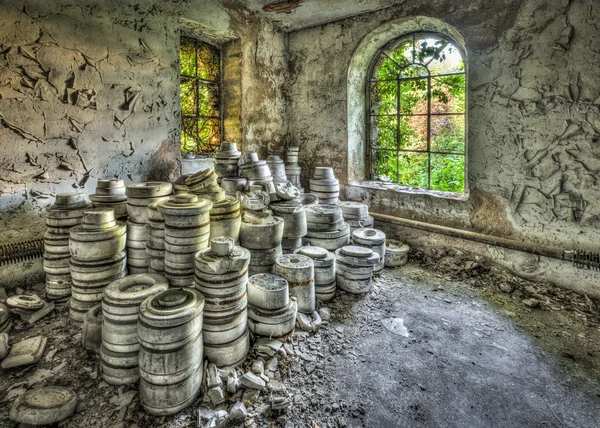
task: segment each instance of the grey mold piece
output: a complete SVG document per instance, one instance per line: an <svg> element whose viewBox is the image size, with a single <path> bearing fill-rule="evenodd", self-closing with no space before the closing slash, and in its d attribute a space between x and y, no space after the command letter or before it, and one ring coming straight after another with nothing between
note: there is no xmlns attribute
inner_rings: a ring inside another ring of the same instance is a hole
<svg viewBox="0 0 600 428"><path fill-rule="evenodd" d="M258 376L250 371L246 373L241 377L241 383L248 388L259 390L266 390L266 382Z"/></svg>
<svg viewBox="0 0 600 428"><path fill-rule="evenodd" d="M7 369L21 366L34 364L40 360L45 350L47 343L47 338L43 336L36 336L31 338L25 339L13 345L8 356L2 361L1 366L3 369Z"/></svg>
<svg viewBox="0 0 600 428"><path fill-rule="evenodd" d="M83 322L82 333L82 345L84 349L99 353L102 343L102 331L103 321L102 308L99 303L88 311Z"/></svg>
<svg viewBox="0 0 600 428"><path fill-rule="evenodd" d="M16 400L11 409L10 414L10 419L23 424L42 425L57 423L65 419L74 413L78 399L76 394L71 390L63 387L53 386L45 387L28 390Z"/></svg>

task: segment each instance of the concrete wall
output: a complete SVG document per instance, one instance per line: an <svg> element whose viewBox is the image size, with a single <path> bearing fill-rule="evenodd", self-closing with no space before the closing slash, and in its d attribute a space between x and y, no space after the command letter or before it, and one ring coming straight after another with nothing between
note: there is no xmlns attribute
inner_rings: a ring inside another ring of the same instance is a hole
<svg viewBox="0 0 600 428"><path fill-rule="evenodd" d="M223 3L216 0L159 1L108 1L8 1L0 2L0 175L0 241L8 243L42 236L44 230L43 213L57 192L83 191L93 193L97 178L120 177L128 183L152 179L171 179L179 174L179 80L178 67L180 27L184 25L208 40L226 43L225 55L230 65L237 63L237 68L226 69L225 78L238 86L225 94L225 103L237 100L238 104L226 110L225 135L233 139L242 139L242 145L278 145L286 134L284 95L280 89L287 70L284 36L263 19L238 7L239 2Z"/></svg>
<svg viewBox="0 0 600 428"><path fill-rule="evenodd" d="M597 78L600 56L596 48L600 13L600 4L594 0L566 1L517 0L481 1L436 0L427 2L407 0L402 5L291 33L289 37L290 71L289 104L288 109L290 140L300 145L305 181L315 165L332 165L345 185L355 165L349 164L347 79L352 58L362 40L379 27L392 21L402 22L420 16L440 19L456 29L463 38L468 53L468 179L470 191L468 198L440 198L424 192L414 194L352 184L345 189L348 197L369 202L373 211L473 230L561 248L577 248L598 251L600 195L600 82ZM579 208L583 208L580 218L574 214Z"/></svg>

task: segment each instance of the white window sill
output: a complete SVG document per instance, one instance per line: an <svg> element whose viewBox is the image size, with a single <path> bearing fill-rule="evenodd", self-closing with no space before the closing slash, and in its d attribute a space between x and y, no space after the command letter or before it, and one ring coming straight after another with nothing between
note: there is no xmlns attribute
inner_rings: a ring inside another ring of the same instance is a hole
<svg viewBox="0 0 600 428"><path fill-rule="evenodd" d="M363 181L353 182L348 184L348 187L356 187L366 189L384 191L389 191L409 195L425 196L443 199L461 201L467 201L469 197L468 193L458 193L424 189L422 188L416 188L409 186L404 186L392 183L388 183L377 181L369 181L365 180Z"/></svg>

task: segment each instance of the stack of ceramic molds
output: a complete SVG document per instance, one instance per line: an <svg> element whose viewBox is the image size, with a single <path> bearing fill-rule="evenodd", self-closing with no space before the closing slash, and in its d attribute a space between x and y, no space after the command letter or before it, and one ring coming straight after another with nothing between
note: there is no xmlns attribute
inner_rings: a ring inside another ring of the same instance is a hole
<svg viewBox="0 0 600 428"><path fill-rule="evenodd" d="M108 284L126 275L126 265L127 259L125 254L126 230L125 223L115 221L114 210L98 208L84 211L83 220L81 225L73 227L70 232L69 247L71 258L72 296L70 300L70 316L75 322L83 323L86 312L102 300L103 291Z"/></svg>
<svg viewBox="0 0 600 428"><path fill-rule="evenodd" d="M148 239L146 243L146 252L150 258L150 262L148 272L152 274L157 274L164 275L165 268L164 259L165 255L164 222L164 216L158 209L158 202L155 202L148 205L148 216L149 222L147 226L147 231Z"/></svg>
<svg viewBox="0 0 600 428"><path fill-rule="evenodd" d="M341 209L334 205L316 205L306 209L307 225L307 233L303 240L305 245L309 245L321 247L330 251L334 251L343 246L349 244L350 234L350 228L348 224L344 222Z"/></svg>
<svg viewBox="0 0 600 428"><path fill-rule="evenodd" d="M95 194L90 195L90 200L92 201L95 208L112 208L115 212L115 217L120 220L124 220L128 216L127 207L127 197L125 193L126 189L125 188L124 181L119 179L100 179L97 183Z"/></svg>
<svg viewBox="0 0 600 428"><path fill-rule="evenodd" d="M284 254L290 254L302 246L302 238L307 234L307 227L305 207L302 203L298 189L290 183L276 183L276 196L279 200L270 204L271 211L284 220L284 224L282 244L282 249Z"/></svg>
<svg viewBox="0 0 600 428"><path fill-rule="evenodd" d="M236 196L240 192L244 191L247 183L247 179L242 177L231 177L229 178L223 178L220 184L222 189L225 191L226 195L231 196Z"/></svg>
<svg viewBox="0 0 600 428"><path fill-rule="evenodd" d="M247 293L248 267L250 260L250 254L248 250L235 245L233 239L228 237L218 237L212 239L210 248L198 252L195 262L196 274L195 272L196 289L203 295L205 300L203 334L204 340L204 352L207 359L221 368L238 366L244 362L249 348L249 335L247 329Z"/></svg>
<svg viewBox="0 0 600 428"><path fill-rule="evenodd" d="M173 187L173 192L175 195L183 193L189 193L189 188L186 182L187 178L192 174L184 174L172 183Z"/></svg>
<svg viewBox="0 0 600 428"><path fill-rule="evenodd" d="M165 247L165 274L171 286L176 287L194 287L194 257L197 252L207 247L209 242L210 226L210 217L209 213L213 205L209 200L201 199L191 194L179 194L166 201L158 202L157 209L163 214L165 221L164 225Z"/></svg>
<svg viewBox="0 0 600 428"><path fill-rule="evenodd" d="M336 273L337 285L343 290L350 293L357 294L365 293L371 291L373 272L374 266L379 262L380 256L368 248L351 245L336 250Z"/></svg>
<svg viewBox="0 0 600 428"><path fill-rule="evenodd" d="M140 401L145 410L152 415L167 415L174 414L190 405L198 397L203 375L203 334L202 336L204 299L200 293L194 289L183 288L173 288L148 298L141 303L137 329L139 344L139 354L138 358L140 380L139 389Z"/></svg>
<svg viewBox="0 0 600 428"><path fill-rule="evenodd" d="M301 168L298 163L299 147L290 147L287 151L287 157L286 159L287 163L285 167L286 175L287 179L302 192L303 194L304 190L301 185Z"/></svg>
<svg viewBox="0 0 600 428"><path fill-rule="evenodd" d="M47 230L44 235L44 254L43 267L46 274L46 295L49 300L66 300L71 294L71 288L72 284L70 272L69 232L71 228L80 224L83 216L83 210L89 207L83 193L63 193L57 194L55 204L49 207L46 214L46 222Z"/></svg>
<svg viewBox="0 0 600 428"><path fill-rule="evenodd" d="M162 182L146 182L126 186L127 203L127 207L129 218L127 225L128 232L127 241L127 247L128 265L129 273L144 273L148 271L150 261L150 257L147 252L146 248L148 236L147 230L148 218L148 207L151 203L168 200L173 191L172 183Z"/></svg>
<svg viewBox="0 0 600 428"><path fill-rule="evenodd" d="M269 212L262 212L244 211L243 220L241 224L239 237L240 245L250 251L251 257L249 269L250 276L260 273L273 273L276 260L282 253L282 249L281 245L283 236L284 222L282 218L274 216Z"/></svg>
<svg viewBox="0 0 600 428"><path fill-rule="evenodd" d="M102 346L100 350L100 363L102 378L111 385L122 385L133 384L139 380L138 359L139 344L137 330L138 316L141 304L145 299L168 289L168 284L165 278L159 275L147 274L135 274L115 281L105 288L102 304L103 323L102 332Z"/></svg>
<svg viewBox="0 0 600 428"><path fill-rule="evenodd" d="M196 195L200 198L208 200L214 203L222 201L225 197L225 192L219 185L217 181L218 177L212 169L205 169L189 176L186 180L186 183L189 189L189 193Z"/></svg>
<svg viewBox="0 0 600 428"><path fill-rule="evenodd" d="M315 170L314 177L310 181L310 189L311 193L316 194L319 198L319 204L336 204L339 199L339 193L340 189L339 180L336 179L334 175L333 168L329 167L316 167Z"/></svg>
<svg viewBox="0 0 600 428"><path fill-rule="evenodd" d="M336 205L341 208L343 217L350 227L350 233L357 229L373 227L374 219L369 214L369 210L367 205L359 202L349 201L338 201Z"/></svg>
<svg viewBox="0 0 600 428"><path fill-rule="evenodd" d="M235 142L222 142L219 150L216 154L216 159L214 169L215 172L218 177L218 183L221 184L223 178L238 177L238 162L241 156L241 152L238 150Z"/></svg>
<svg viewBox="0 0 600 428"><path fill-rule="evenodd" d="M298 254L309 257L314 261L314 272L315 294L317 300L321 302L331 300L334 296L336 288L336 266L334 254L321 247L309 246L305 246L295 251Z"/></svg>
<svg viewBox="0 0 600 428"><path fill-rule="evenodd" d="M361 228L352 232L352 241L353 245L369 248L374 252L379 255L380 259L378 263L374 267L374 274L379 274L384 269L385 263L386 237L385 233L377 229L369 228Z"/></svg>
<svg viewBox="0 0 600 428"><path fill-rule="evenodd" d="M249 278L248 285L248 325L250 330L254 335L272 338L279 338L284 337L293 332L296 321L296 317L298 306L295 298L289 298L289 289L287 280L271 274L258 274Z"/></svg>
<svg viewBox="0 0 600 428"><path fill-rule="evenodd" d="M280 256L277 260L275 267L275 274L288 281L289 294L297 300L298 310L299 312L312 315L316 309L315 293L314 274L314 263L312 259L306 256L299 254L289 254Z"/></svg>
<svg viewBox="0 0 600 428"><path fill-rule="evenodd" d="M241 224L241 205L238 197L226 196L222 201L214 203L211 211L210 212L210 238L225 236L226 237L231 237L236 242L238 241Z"/></svg>
<svg viewBox="0 0 600 428"><path fill-rule="evenodd" d="M275 184L280 183L288 183L284 161L278 156L274 155L271 155L267 157L266 163L271 173L272 179Z"/></svg>

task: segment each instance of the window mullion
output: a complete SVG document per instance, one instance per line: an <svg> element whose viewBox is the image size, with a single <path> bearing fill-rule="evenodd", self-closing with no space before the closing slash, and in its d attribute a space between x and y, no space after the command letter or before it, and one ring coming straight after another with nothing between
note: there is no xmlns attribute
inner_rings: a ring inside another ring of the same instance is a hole
<svg viewBox="0 0 600 428"><path fill-rule="evenodd" d="M431 189L431 77L432 76L428 75L427 82L427 145L428 167L428 172L427 176L428 178L428 189Z"/></svg>

